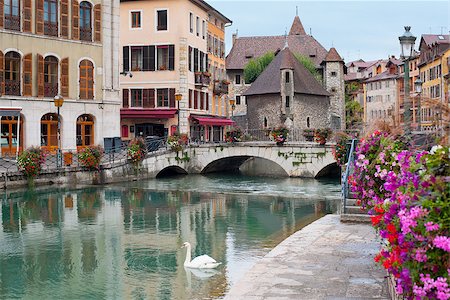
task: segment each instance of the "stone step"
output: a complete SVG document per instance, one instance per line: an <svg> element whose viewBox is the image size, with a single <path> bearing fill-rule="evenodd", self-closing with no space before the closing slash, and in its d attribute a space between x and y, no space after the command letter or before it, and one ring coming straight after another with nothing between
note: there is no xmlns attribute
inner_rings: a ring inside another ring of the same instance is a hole
<svg viewBox="0 0 450 300"><path fill-rule="evenodd" d="M347 198L346 201L346 206L358 206L356 205L357 199L353 198Z"/></svg>
<svg viewBox="0 0 450 300"><path fill-rule="evenodd" d="M341 214L341 222L346 223L371 223L371 219L369 215L357 214Z"/></svg>
<svg viewBox="0 0 450 300"><path fill-rule="evenodd" d="M357 194L353 192L349 192L348 194L348 198L355 198L356 199L357 198Z"/></svg>
<svg viewBox="0 0 450 300"><path fill-rule="evenodd" d="M360 214L364 215L367 214L367 210L361 208L361 206L351 206L347 205L345 208L345 212L348 214Z"/></svg>

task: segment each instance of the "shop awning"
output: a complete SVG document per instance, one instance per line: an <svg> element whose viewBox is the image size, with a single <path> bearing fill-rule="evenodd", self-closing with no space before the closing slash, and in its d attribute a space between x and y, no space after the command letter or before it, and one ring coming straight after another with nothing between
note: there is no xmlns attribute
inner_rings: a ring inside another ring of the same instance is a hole
<svg viewBox="0 0 450 300"><path fill-rule="evenodd" d="M0 107L0 116L19 116L22 109L21 107Z"/></svg>
<svg viewBox="0 0 450 300"><path fill-rule="evenodd" d="M204 116L199 116L191 115L190 118L198 122L198 124L203 125L208 125L225 126L234 125L235 122L230 119L225 118L221 118Z"/></svg>
<svg viewBox="0 0 450 300"><path fill-rule="evenodd" d="M167 119L174 118L176 113L177 113L177 109L121 109L120 112L121 119Z"/></svg>

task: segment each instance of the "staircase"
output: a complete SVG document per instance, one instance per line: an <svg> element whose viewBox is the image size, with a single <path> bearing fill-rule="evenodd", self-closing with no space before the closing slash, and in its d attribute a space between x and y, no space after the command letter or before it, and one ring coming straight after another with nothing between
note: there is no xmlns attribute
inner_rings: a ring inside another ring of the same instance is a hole
<svg viewBox="0 0 450 300"><path fill-rule="evenodd" d="M357 140L353 139L351 143L350 149L346 166L342 178L342 185L341 222L352 223L370 223L371 221L370 216L368 215L366 210L362 210L361 206L357 205L356 202L357 202L356 195L349 190L348 179L349 175L353 172L354 154L355 153Z"/></svg>

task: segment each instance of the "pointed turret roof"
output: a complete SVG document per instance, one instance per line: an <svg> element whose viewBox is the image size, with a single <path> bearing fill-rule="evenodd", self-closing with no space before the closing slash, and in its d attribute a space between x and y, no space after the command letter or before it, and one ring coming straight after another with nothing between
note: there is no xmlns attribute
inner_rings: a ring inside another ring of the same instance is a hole
<svg viewBox="0 0 450 300"><path fill-rule="evenodd" d="M295 17L293 23L290 30L289 35L306 35L306 33L298 15L296 16Z"/></svg>
<svg viewBox="0 0 450 300"><path fill-rule="evenodd" d="M327 54L324 60L326 62L339 62L343 61L342 59L335 48L333 47L332 47Z"/></svg>

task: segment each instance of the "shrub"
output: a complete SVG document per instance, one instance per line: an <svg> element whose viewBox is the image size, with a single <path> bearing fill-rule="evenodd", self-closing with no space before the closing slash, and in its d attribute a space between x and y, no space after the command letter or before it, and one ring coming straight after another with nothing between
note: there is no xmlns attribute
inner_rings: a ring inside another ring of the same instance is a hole
<svg viewBox="0 0 450 300"><path fill-rule="evenodd" d="M347 145L348 140L349 142L350 136L345 133L341 132L336 134L336 144L333 150L333 154L336 161L339 166L341 166L345 164L346 163Z"/></svg>
<svg viewBox="0 0 450 300"><path fill-rule="evenodd" d="M146 146L144 141L143 138L134 138L130 143L127 148L127 157L135 164L136 164L144 159L146 154Z"/></svg>
<svg viewBox="0 0 450 300"><path fill-rule="evenodd" d="M20 170L28 177L33 177L37 176L40 172L45 161L46 152L39 147L30 147L21 153L18 157L17 162Z"/></svg>
<svg viewBox="0 0 450 300"><path fill-rule="evenodd" d="M225 141L229 143L240 142L242 141L242 132L240 128L238 127L234 127L225 133Z"/></svg>
<svg viewBox="0 0 450 300"><path fill-rule="evenodd" d="M98 170L100 166L100 162L103 155L103 148L100 146L86 146L78 151L78 160L81 166L85 167L89 169L94 169Z"/></svg>
<svg viewBox="0 0 450 300"><path fill-rule="evenodd" d="M283 143L286 141L289 134L289 129L283 126L281 126L271 130L270 135L271 140L275 141L277 143Z"/></svg>
<svg viewBox="0 0 450 300"><path fill-rule="evenodd" d="M187 135L188 134L175 134L173 135L168 137L167 144L172 148L170 149L177 152L182 150L184 146L186 146L188 143L189 139Z"/></svg>
<svg viewBox="0 0 450 300"><path fill-rule="evenodd" d="M250 60L244 68L244 79L246 83L250 83L254 82L257 78L271 62L274 58L275 57L274 53L270 52L267 52L267 53L260 57L256 58Z"/></svg>

